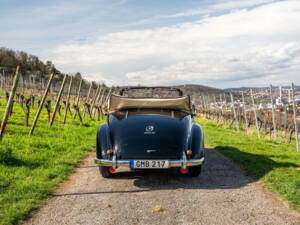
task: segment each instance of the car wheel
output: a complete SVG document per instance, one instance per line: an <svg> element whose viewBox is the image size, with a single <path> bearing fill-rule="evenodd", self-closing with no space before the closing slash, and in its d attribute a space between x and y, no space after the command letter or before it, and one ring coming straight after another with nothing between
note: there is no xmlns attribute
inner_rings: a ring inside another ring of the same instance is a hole
<svg viewBox="0 0 300 225"><path fill-rule="evenodd" d="M190 176L195 177L199 176L201 172L202 166L203 165L198 165L200 166L195 166L189 167L189 172Z"/></svg>
<svg viewBox="0 0 300 225"><path fill-rule="evenodd" d="M101 175L102 175L103 178L108 178L112 175L111 174L109 170L109 167L101 166L99 166L99 170Z"/></svg>

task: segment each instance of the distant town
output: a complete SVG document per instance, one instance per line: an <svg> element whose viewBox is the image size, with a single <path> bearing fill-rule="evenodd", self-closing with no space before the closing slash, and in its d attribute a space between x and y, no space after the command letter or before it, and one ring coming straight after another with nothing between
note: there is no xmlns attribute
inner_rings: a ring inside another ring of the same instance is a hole
<svg viewBox="0 0 300 225"><path fill-rule="evenodd" d="M280 86L278 87L272 87L272 91L273 99L276 108L283 108L285 104L286 105L290 105L293 103L292 100L292 91L291 87L284 86L284 87ZM270 98L270 89L269 87L265 87L263 88L253 88L253 96L255 100L257 100L258 105L258 109L271 109L272 107L271 101ZM295 91L294 96L296 104L299 108L300 104L300 89L299 87L295 87ZM250 95L250 88L242 88L244 93ZM238 89L228 89L226 90L230 90L234 92L241 92L241 89L237 90Z"/></svg>

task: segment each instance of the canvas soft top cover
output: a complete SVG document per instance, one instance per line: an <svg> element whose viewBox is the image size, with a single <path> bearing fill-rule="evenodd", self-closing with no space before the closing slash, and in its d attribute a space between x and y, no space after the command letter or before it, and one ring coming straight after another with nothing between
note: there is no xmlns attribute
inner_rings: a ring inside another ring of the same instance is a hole
<svg viewBox="0 0 300 225"><path fill-rule="evenodd" d="M190 97L188 96L181 97L175 98L130 98L116 95L112 94L110 98L109 107L109 112L112 113L119 113L117 112L133 109L133 110L138 109L142 109L144 112L148 110L150 114L154 112L154 111L165 110L172 110L182 112L180 113L191 114L192 112L190 102Z"/></svg>

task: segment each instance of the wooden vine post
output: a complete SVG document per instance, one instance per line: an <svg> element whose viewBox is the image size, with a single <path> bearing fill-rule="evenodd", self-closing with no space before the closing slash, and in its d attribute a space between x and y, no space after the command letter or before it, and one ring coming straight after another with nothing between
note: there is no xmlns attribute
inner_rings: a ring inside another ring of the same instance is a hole
<svg viewBox="0 0 300 225"><path fill-rule="evenodd" d="M33 94L35 97L36 88L36 84L35 79L36 78L32 77L33 81Z"/></svg>
<svg viewBox="0 0 300 225"><path fill-rule="evenodd" d="M101 98L100 98L98 103L101 108L102 106L102 102L104 98L105 92L106 92L105 88L103 88L103 92L101 96Z"/></svg>
<svg viewBox="0 0 300 225"><path fill-rule="evenodd" d="M218 119L218 110L219 112L217 105L216 97L214 94L213 98L214 96L214 109L216 113L217 119ZM218 121L218 122L219 122L220 121Z"/></svg>
<svg viewBox="0 0 300 225"><path fill-rule="evenodd" d="M205 111L206 109L206 107L205 96L201 95L202 96L203 108Z"/></svg>
<svg viewBox="0 0 300 225"><path fill-rule="evenodd" d="M205 99L206 101L205 96L202 95L204 107L204 115L206 119L207 115L207 107L206 103Z"/></svg>
<svg viewBox="0 0 300 225"><path fill-rule="evenodd" d="M223 111L224 117L224 122L226 122L227 118L227 104L226 93L224 93L224 107Z"/></svg>
<svg viewBox="0 0 300 225"><path fill-rule="evenodd" d="M82 80L81 78L80 82L77 94L77 97L75 101L74 107L77 107L78 111L77 109L74 114L73 121L75 119L77 114L79 111L79 107L78 103L79 105L80 93L82 84Z"/></svg>
<svg viewBox="0 0 300 225"><path fill-rule="evenodd" d="M33 134L35 127L39 117L41 111L47 96L47 94L48 94L51 83L54 76L54 73L52 73L50 77L45 91L41 101L39 105L39 106L38 110L34 119L34 121L31 128L29 132L29 135Z"/></svg>
<svg viewBox="0 0 300 225"><path fill-rule="evenodd" d="M61 86L57 99L55 107L53 112L52 115L51 120L50 118L49 128L51 128L51 126L52 126L55 119L56 112L59 106L60 100L62 95L66 80L67 76L66 73L63 80L63 81L61 85Z"/></svg>
<svg viewBox="0 0 300 225"><path fill-rule="evenodd" d="M201 92L200 98L201 100L201 110L203 113L204 105L203 96Z"/></svg>
<svg viewBox="0 0 300 225"><path fill-rule="evenodd" d="M258 122L257 113L257 107L255 103L252 89L250 89L251 98L253 107L254 114L255 118L257 133L258 138L260 138L260 134Z"/></svg>
<svg viewBox="0 0 300 225"><path fill-rule="evenodd" d="M28 127L28 123L30 111L30 104L31 98L29 98L25 100L25 126Z"/></svg>
<svg viewBox="0 0 300 225"><path fill-rule="evenodd" d="M102 93L102 92L104 89L102 86L99 91L98 96L97 96L95 104L97 106L95 106L97 110L98 115L99 113L99 101L101 97ZM93 119L95 116L96 110L94 110Z"/></svg>
<svg viewBox="0 0 300 225"><path fill-rule="evenodd" d="M294 83L292 83L292 100L293 106L294 122L295 130L296 142L297 150L299 153L299 140L298 131L297 116L297 111L295 99L295 96Z"/></svg>
<svg viewBox="0 0 300 225"><path fill-rule="evenodd" d="M89 114L93 115L93 112L95 104L97 98L99 93L100 85L98 85L97 89L92 102L91 113Z"/></svg>
<svg viewBox="0 0 300 225"><path fill-rule="evenodd" d="M225 120L225 118L224 115L225 117L224 112L224 104L221 93L220 95L220 99L221 107L220 111L222 116L223 123Z"/></svg>
<svg viewBox="0 0 300 225"><path fill-rule="evenodd" d="M206 96L207 110L207 118L210 119L210 110L211 112L210 104L210 100L208 95Z"/></svg>
<svg viewBox="0 0 300 225"><path fill-rule="evenodd" d="M75 120L77 113L80 120L81 125L83 121L82 122L82 118L80 114L79 108L79 104L80 94L82 84L82 80L81 78L78 90L77 97L75 104L73 106L75 110L74 116L73 120L74 118Z"/></svg>
<svg viewBox="0 0 300 225"><path fill-rule="evenodd" d="M19 66L17 66L14 79L12 88L11 93L9 97L8 104L7 104L5 112L3 118L0 131L0 140L2 140L4 133L5 129L9 114L10 114L12 105L14 100L14 96L17 88L20 75L19 70Z"/></svg>
<svg viewBox="0 0 300 225"><path fill-rule="evenodd" d="M272 110L272 119L273 123L274 135L274 139L275 141L277 140L277 136L276 121L275 108L274 103L272 90L272 86L270 83L270 95Z"/></svg>
<svg viewBox="0 0 300 225"><path fill-rule="evenodd" d="M105 96L106 89L104 88L103 87L103 92L101 98L101 100L100 98L98 105L99 103L99 108L101 112L101 116L103 120L103 109L102 111L103 106L102 108L104 98Z"/></svg>
<svg viewBox="0 0 300 225"><path fill-rule="evenodd" d="M86 101L84 107L83 120L85 117L86 111L87 107L86 107L89 101L90 94L92 86L92 82L91 82L88 93Z"/></svg>
<svg viewBox="0 0 300 225"><path fill-rule="evenodd" d="M227 103L226 94L224 92L224 99L225 109L225 113L227 110Z"/></svg>
<svg viewBox="0 0 300 225"><path fill-rule="evenodd" d="M110 88L108 93L106 97L104 102L103 103L103 104L104 110L105 108L108 103L109 98L112 92L112 89L114 88ZM104 112L103 113L104 115Z"/></svg>
<svg viewBox="0 0 300 225"><path fill-rule="evenodd" d="M63 124L65 124L67 115L69 109L70 103L70 94L72 86L73 77L71 75L70 80L70 82L68 90L67 100L66 102L66 106L63 122Z"/></svg>
<svg viewBox="0 0 300 225"><path fill-rule="evenodd" d="M235 107L235 106L232 93L230 92L231 101L232 103L232 107L234 115L236 126L237 131L239 131L239 124L236 112Z"/></svg>
<svg viewBox="0 0 300 225"><path fill-rule="evenodd" d="M286 137L287 127L287 107L285 103L284 104L284 137Z"/></svg>
<svg viewBox="0 0 300 225"><path fill-rule="evenodd" d="M109 103L108 102L110 96L112 92L113 87L112 89L111 87L106 98L105 102L104 103L105 105L104 106Z"/></svg>
<svg viewBox="0 0 300 225"><path fill-rule="evenodd" d="M242 91L242 99L244 112L245 126L246 135L248 132L248 127L247 112L245 103L244 94Z"/></svg>
<svg viewBox="0 0 300 225"><path fill-rule="evenodd" d="M206 95L203 96L204 107L205 111L205 115L207 118L207 113L208 109L207 100L206 102L207 98L206 100Z"/></svg>

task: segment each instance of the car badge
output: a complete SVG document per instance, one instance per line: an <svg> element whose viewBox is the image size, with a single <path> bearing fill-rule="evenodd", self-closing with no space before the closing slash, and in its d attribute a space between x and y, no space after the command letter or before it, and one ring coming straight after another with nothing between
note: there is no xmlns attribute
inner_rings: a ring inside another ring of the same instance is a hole
<svg viewBox="0 0 300 225"><path fill-rule="evenodd" d="M155 134L154 127L153 125L147 125L145 129L145 130L144 134Z"/></svg>

